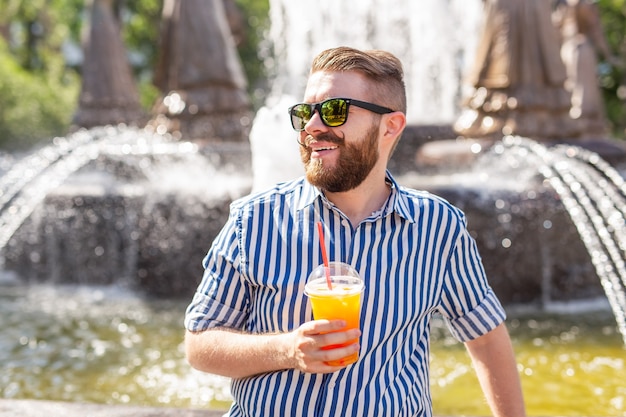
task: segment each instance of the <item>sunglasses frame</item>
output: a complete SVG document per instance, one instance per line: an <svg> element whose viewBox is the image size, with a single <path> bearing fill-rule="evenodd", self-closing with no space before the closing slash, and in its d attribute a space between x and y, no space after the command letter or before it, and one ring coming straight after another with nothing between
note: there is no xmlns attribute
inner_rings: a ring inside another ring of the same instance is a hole
<svg viewBox="0 0 626 417"><path fill-rule="evenodd" d="M354 99L338 97L333 97L317 103L299 103L292 106L288 109L293 130L300 132L304 130L304 125L310 121L310 118L303 123L301 128L297 128L294 123L294 117L298 117L293 114L294 109L299 106L307 106L311 111L311 119L317 110L323 124L328 127L339 127L346 123L348 119L350 105L351 105L371 111L378 114L386 114L394 112L394 110L381 106L375 104ZM326 103L333 100L343 100L346 105L346 112L344 120L340 123L334 126L329 124L322 113L322 106ZM299 117L300 119L304 120L303 118Z"/></svg>

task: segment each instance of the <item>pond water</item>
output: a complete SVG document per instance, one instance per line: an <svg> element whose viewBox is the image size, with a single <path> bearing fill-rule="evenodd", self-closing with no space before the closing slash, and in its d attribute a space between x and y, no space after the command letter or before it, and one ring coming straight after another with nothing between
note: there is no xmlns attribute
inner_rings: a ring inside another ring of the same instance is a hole
<svg viewBox="0 0 626 417"><path fill-rule="evenodd" d="M4 398L49 400L172 407L226 409L230 398L227 379L192 370L184 359L182 319L188 300L162 300L146 299L121 288L0 285L0 395ZM626 416L626 385L624 381L626 353L609 308L571 314L534 317L527 314L511 314L508 323L517 353L529 416ZM467 356L462 346L453 340L443 325L435 322L432 358L432 379L434 410L439 415L489 415Z"/></svg>

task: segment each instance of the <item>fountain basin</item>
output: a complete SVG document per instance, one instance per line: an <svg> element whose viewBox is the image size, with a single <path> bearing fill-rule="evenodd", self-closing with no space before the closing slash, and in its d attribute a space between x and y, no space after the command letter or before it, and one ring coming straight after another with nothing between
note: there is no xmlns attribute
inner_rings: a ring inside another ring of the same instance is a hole
<svg viewBox="0 0 626 417"><path fill-rule="evenodd" d="M5 275L20 282L59 284L115 285L142 290L151 295L173 297L190 295L202 276L201 261L212 240L227 219L230 201L250 191L251 183L249 169L250 152L241 146L219 145L217 149L204 149L204 153L164 155L103 154L73 174L59 186L50 191L15 232L3 250Z"/></svg>
<svg viewBox="0 0 626 417"><path fill-rule="evenodd" d="M88 404L59 402L38 400L16 400L0 399L0 417L38 417L45 414L48 417L82 417L86 416L97 417L108 417L113 415L119 417L221 417L224 411L197 410L166 408L112 405Z"/></svg>
<svg viewBox="0 0 626 417"><path fill-rule="evenodd" d="M170 159L128 155L104 155L71 176L63 185L52 190L13 236L4 250L5 270L14 272L20 281L65 284L120 284L157 296L191 296L202 276L201 261L212 241L227 219L229 202L251 190L250 148L239 146L234 148L205 148L191 156L177 155ZM587 251L559 196L532 165L520 164L518 158L508 162L506 154L487 154L482 151L435 170L415 159L419 149L438 136L450 133L443 127L430 126L424 129L408 128L390 164L390 168L400 184L432 192L445 198L466 213L469 230L477 241L490 282L505 305L521 304L548 308L572 301L605 299L604 293Z"/></svg>
<svg viewBox="0 0 626 417"><path fill-rule="evenodd" d="M122 289L108 287L45 285L0 286L0 327L7 330L0 334L0 391L5 400L0 402L0 416L14 405L26 405L28 410L36 410L38 404L57 405L56 413L66 409L69 416L85 404L99 404L82 408L96 413L137 411L158 409L159 416L180 409L182 414L188 410L217 410L227 410L232 399L227 379L193 370L185 360L181 322L188 300L156 299ZM609 311L587 312L583 307L574 314L523 313L509 307L507 323L516 352L529 416L625 415L626 394L622 378L626 369L623 346ZM435 316L432 323L431 380L435 415L490 415L465 348L452 337L442 319ZM45 400L53 403L5 401L10 400Z"/></svg>
<svg viewBox="0 0 626 417"><path fill-rule="evenodd" d="M465 212L470 233L476 240L490 283L504 304L541 306L547 309L568 302L604 298L604 292L575 226L572 222L555 192L539 178L533 178L524 184L497 184L485 185L489 180L484 174L467 171L452 175L438 176L405 175L401 178L401 182L414 188L427 190L448 200Z"/></svg>

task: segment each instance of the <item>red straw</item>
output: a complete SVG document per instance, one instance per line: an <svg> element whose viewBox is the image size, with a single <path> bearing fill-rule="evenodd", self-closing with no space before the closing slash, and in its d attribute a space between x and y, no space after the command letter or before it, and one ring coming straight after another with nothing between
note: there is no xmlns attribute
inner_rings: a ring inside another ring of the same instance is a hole
<svg viewBox="0 0 626 417"><path fill-rule="evenodd" d="M330 270L329 265L324 239L323 225L321 221L317 223L320 241L320 244L323 260L327 284L330 291L333 289L330 275Z"/></svg>

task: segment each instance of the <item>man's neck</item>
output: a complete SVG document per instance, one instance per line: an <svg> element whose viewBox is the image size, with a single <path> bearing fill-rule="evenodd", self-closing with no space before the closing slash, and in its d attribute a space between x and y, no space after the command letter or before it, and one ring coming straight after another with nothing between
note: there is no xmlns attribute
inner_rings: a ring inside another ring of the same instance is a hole
<svg viewBox="0 0 626 417"><path fill-rule="evenodd" d="M383 207L389 196L391 191L390 187L384 176L373 179L367 179L357 187L349 191L336 193L325 192L326 197L349 218L352 225L355 226Z"/></svg>

